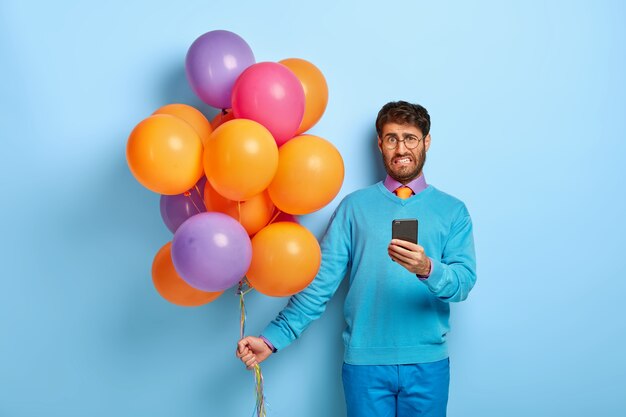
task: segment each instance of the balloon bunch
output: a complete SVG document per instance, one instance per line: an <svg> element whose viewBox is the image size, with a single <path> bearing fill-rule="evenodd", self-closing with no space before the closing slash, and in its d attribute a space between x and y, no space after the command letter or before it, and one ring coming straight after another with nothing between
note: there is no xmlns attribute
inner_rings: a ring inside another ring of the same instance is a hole
<svg viewBox="0 0 626 417"><path fill-rule="evenodd" d="M158 109L134 128L128 139L126 154L131 172L143 186L162 195L160 207L163 221L175 237L156 253L152 267L153 282L160 295L170 302L184 306L198 306L215 300L225 290L237 284L242 306L242 333L245 320L242 285L272 296L287 296L302 291L312 280L320 267L321 255L317 239L293 217L311 213L325 206L337 195L343 182L344 170L342 157L331 143L320 137L304 133L319 121L325 111L328 99L328 88L323 74L310 62L295 58L274 62L256 63L252 50L242 38L231 32L218 30L205 33L193 42L186 56L186 74L192 89L203 102L222 110L210 123L199 110L184 104L170 104Z"/></svg>

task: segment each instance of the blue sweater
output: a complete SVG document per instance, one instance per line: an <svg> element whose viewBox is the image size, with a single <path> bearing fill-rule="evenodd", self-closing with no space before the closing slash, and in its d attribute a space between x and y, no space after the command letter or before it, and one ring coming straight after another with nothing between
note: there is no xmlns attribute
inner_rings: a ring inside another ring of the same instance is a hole
<svg viewBox="0 0 626 417"><path fill-rule="evenodd" d="M449 328L449 302L465 301L476 280L474 247L471 220L465 205L459 200L429 185L425 190L404 201L389 191L380 182L345 197L334 213L321 243L322 261L318 275L305 290L291 297L287 305L261 334L279 350L290 344L324 311L328 302L348 272L349 288L345 301L344 312L347 326L343 334L346 363L358 365L383 365L431 362L447 358L448 354L446 339ZM417 218L419 222L418 242L433 262L430 277L423 281L390 259L387 249L391 239L391 227L392 219Z"/></svg>

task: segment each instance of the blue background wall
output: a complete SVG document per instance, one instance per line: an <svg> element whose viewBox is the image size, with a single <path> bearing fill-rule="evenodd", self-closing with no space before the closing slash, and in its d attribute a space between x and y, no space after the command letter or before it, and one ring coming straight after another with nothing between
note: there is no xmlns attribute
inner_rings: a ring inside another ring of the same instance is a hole
<svg viewBox="0 0 626 417"><path fill-rule="evenodd" d="M125 142L133 126L161 105L178 101L197 106L210 116L216 113L193 96L184 76L184 55L196 36L213 29L228 29L248 40L259 62L297 56L312 61L325 73L331 92L326 115L312 131L334 142L344 157L347 177L339 196L326 208L301 220L319 237L339 198L384 176L374 145L373 121L380 106L389 100L404 99L424 104L433 116L432 143L425 171L430 183L464 200L474 219L480 280L466 303L453 306L451 342L452 377L449 416L619 416L626 410L626 323L622 301L626 293L624 168L626 120L626 6L620 1L504 2L279 2L137 1L84 2L66 0L46 3L10 0L0 3L1 168L0 416L247 416L253 411L253 378L233 356L238 333L238 300L232 291L206 307L187 309L165 303L151 286L150 267L154 254L171 236L159 217L158 196L141 187L130 174L125 161ZM340 377L343 286L325 314L299 341L263 364L270 416L340 416L345 413ZM254 293L248 296L249 333L256 335L287 301Z"/></svg>

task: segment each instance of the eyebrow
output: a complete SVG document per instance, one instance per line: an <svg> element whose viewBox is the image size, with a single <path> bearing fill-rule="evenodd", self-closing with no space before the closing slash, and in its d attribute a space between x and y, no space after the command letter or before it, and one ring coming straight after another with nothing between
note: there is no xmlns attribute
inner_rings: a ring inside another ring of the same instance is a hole
<svg viewBox="0 0 626 417"><path fill-rule="evenodd" d="M411 137L415 137L417 138L418 136L414 134L409 133L405 133L402 135L404 138ZM385 134L384 137L393 136L398 136L396 133L392 132Z"/></svg>

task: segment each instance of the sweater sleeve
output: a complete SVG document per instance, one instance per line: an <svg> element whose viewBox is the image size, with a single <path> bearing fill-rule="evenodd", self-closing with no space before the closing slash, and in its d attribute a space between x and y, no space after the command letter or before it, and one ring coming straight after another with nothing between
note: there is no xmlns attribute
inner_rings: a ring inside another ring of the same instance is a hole
<svg viewBox="0 0 626 417"><path fill-rule="evenodd" d="M290 298L286 306L278 315L265 329L261 334L278 350L283 349L300 336L305 329L325 311L327 303L337 290L347 271L349 264L351 247L350 241L351 226L343 202L332 216L325 234L320 245L322 256L320 268L316 276L309 286Z"/></svg>
<svg viewBox="0 0 626 417"><path fill-rule="evenodd" d="M432 266L431 273L428 279L422 281L436 297L445 302L460 302L467 298L476 281L476 262L471 218L464 204L451 227L449 236L443 250L441 261L431 256Z"/></svg>

